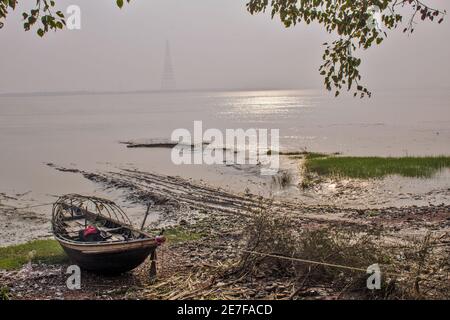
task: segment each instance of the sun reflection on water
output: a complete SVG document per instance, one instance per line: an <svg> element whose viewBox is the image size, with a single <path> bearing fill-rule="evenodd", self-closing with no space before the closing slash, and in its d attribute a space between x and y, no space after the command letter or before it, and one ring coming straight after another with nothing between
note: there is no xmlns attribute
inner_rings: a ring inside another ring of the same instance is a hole
<svg viewBox="0 0 450 320"><path fill-rule="evenodd" d="M315 107L314 96L307 92L303 93L298 91L293 92L287 91L257 91L253 92L239 92L228 98L226 104L230 107L220 112L221 115L248 117L256 117L263 116L265 117L273 115L278 117L281 116L289 116L293 113L304 111L305 108L310 108Z"/></svg>

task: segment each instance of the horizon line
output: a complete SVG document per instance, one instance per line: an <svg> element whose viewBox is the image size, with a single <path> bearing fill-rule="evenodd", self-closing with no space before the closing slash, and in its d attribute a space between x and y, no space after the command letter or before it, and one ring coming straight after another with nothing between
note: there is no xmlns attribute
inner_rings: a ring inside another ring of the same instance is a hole
<svg viewBox="0 0 450 320"><path fill-rule="evenodd" d="M45 91L35 91L13 92L8 92L0 93L0 97L25 96L47 96L70 95L92 95L115 94L134 94L157 93L172 93L195 92L232 92L255 91L292 91L321 90L317 88L268 88L261 87L259 88L209 88L187 89L166 90L158 89L127 90L67 90Z"/></svg>

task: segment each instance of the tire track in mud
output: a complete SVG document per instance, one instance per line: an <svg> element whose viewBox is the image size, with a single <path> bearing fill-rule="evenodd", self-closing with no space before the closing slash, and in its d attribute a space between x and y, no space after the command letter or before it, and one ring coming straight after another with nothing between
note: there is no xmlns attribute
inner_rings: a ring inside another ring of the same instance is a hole
<svg viewBox="0 0 450 320"><path fill-rule="evenodd" d="M270 199L254 195L238 194L210 186L189 181L180 177L170 176L149 172L140 171L136 169L120 169L120 171L100 172L95 173L62 168L54 166L58 170L64 172L80 173L86 178L108 189L124 191L126 198L130 201L145 204L149 202L153 203L153 207L160 216L160 222L168 221L175 222L201 216L205 213L223 219L242 219L243 223L255 210L267 208L296 225L300 227L310 225L323 225L336 226L361 230L377 230L389 232L393 237L404 239L408 232L423 234L431 230L437 233L450 234L450 206L446 205L422 207L413 206L409 207L376 209L361 209L343 208L326 205L306 205L300 202L287 199Z"/></svg>
<svg viewBox="0 0 450 320"><path fill-rule="evenodd" d="M330 207L323 208L319 207L305 207L300 203L296 203L276 201L258 196L243 196L206 186L193 183L181 178L134 170L125 169L120 172L109 172L105 174L95 173L83 173L85 177L94 182L101 183L107 187L126 189L131 199L145 202L151 199L156 205L187 205L190 209L203 210L211 210L217 213L229 215L249 216L253 210L260 208L269 208L273 211L283 215L283 217L294 219L298 222L310 221L331 223L362 224L354 219L342 217L345 213ZM331 214L338 212L341 214Z"/></svg>

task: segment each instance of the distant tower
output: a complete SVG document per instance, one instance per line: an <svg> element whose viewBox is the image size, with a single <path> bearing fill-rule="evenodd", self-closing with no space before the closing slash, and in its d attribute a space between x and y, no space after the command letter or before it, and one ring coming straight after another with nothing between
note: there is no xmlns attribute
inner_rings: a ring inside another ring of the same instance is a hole
<svg viewBox="0 0 450 320"><path fill-rule="evenodd" d="M161 88L164 91L169 91L176 90L176 83L173 68L170 50L170 46L168 41L166 41L165 57L164 64L164 68L162 77Z"/></svg>

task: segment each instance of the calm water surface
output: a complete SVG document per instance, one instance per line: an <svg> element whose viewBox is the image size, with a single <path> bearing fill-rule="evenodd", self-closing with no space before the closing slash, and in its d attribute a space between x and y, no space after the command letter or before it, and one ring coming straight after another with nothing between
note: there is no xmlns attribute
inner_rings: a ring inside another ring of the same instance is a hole
<svg viewBox="0 0 450 320"><path fill-rule="evenodd" d="M177 167L171 164L168 150L128 149L117 142L127 140L157 138L169 138L174 129L185 128L193 130L193 120L202 120L204 129L211 128L269 128L280 129L281 149L292 150L304 149L320 152L339 152L350 155L380 155L389 156L450 154L450 92L442 91L408 91L377 92L371 100L345 98L334 99L318 91L187 92L170 93L26 96L0 96L0 191L9 194L30 192L29 199L43 199L52 195L70 192L101 193L96 187L77 175L63 174L44 165L50 162L64 166L74 166L86 170L113 170L118 167L130 166L166 174L175 174L196 179L206 178L213 182L224 183L228 178L202 166ZM229 172L242 182L246 181L239 172Z"/></svg>

